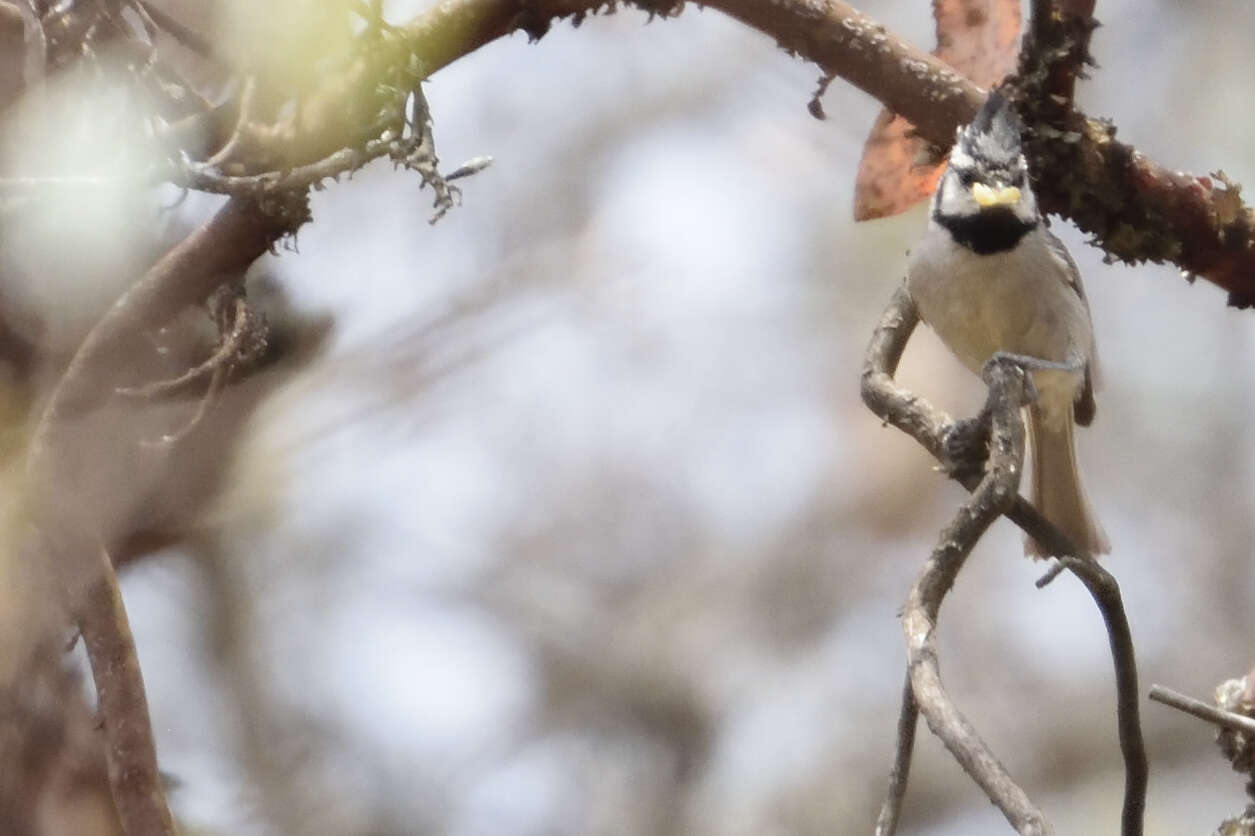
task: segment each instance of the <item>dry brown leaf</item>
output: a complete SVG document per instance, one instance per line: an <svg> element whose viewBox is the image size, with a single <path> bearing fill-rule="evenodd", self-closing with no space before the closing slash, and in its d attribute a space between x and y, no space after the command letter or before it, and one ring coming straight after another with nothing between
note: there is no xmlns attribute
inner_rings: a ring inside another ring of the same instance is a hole
<svg viewBox="0 0 1255 836"><path fill-rule="evenodd" d="M892 216L906 210L933 192L944 166L944 160L935 163L921 162L929 157L926 142L915 136L911 124L885 109L878 117L866 142L855 186L854 212L856 221ZM1020 0L933 0L938 45L933 53L980 86L987 87L998 82L1014 68L1017 57L1021 17Z"/></svg>
<svg viewBox="0 0 1255 836"><path fill-rule="evenodd" d="M911 123L886 109L879 114L866 142L856 181L854 204L855 221L860 221L896 215L931 195L943 170L944 162L934 163L921 162L923 154L927 154L926 143L915 135Z"/></svg>

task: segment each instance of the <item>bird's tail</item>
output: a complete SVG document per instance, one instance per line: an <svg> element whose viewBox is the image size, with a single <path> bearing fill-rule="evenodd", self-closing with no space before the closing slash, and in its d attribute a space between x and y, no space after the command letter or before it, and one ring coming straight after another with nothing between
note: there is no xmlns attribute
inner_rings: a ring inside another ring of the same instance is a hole
<svg viewBox="0 0 1255 836"><path fill-rule="evenodd" d="M1029 438L1033 454L1033 477L1032 502L1039 512L1062 531L1082 553L1079 557L1093 557L1110 551L1110 545L1106 534L1094 515L1082 486L1076 458L1073 433L1074 423L1071 409L1063 416L1045 416L1037 405L1029 408ZM1025 554L1044 557L1053 555L1030 537L1025 544Z"/></svg>

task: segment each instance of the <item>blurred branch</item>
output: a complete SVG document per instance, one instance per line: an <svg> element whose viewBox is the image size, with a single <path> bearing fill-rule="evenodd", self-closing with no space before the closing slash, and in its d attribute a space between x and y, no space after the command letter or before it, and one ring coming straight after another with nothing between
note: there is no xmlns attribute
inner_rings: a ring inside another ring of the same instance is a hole
<svg viewBox="0 0 1255 836"><path fill-rule="evenodd" d="M205 58L213 60L224 65L229 64L218 52L209 39L184 24L155 4L146 0L139 0L135 5L152 24L168 34L175 40L189 50Z"/></svg>
<svg viewBox="0 0 1255 836"><path fill-rule="evenodd" d="M97 713L103 726L110 789L122 829L129 836L175 834L175 826L165 797L163 780L158 768L145 690L126 611L107 552L97 547L92 552L97 577L75 610L79 614L78 624L91 665L97 698ZM75 571L84 571L84 553L74 555Z"/></svg>
<svg viewBox="0 0 1255 836"><path fill-rule="evenodd" d="M75 507L75 465L61 454L74 430L73 418L97 406L113 394L119 347L135 332L160 325L187 306L204 300L218 285L236 278L293 227L291 221L262 211L256 203L233 198L210 221L173 248L115 303L88 335L56 387L34 431L27 460L27 473L32 492L30 514L39 530L41 543L86 645L98 697L113 795L125 832L136 835L174 833L158 769L141 672L113 566L91 522L89 509Z"/></svg>
<svg viewBox="0 0 1255 836"><path fill-rule="evenodd" d="M938 673L934 633L940 604L975 542L999 514L1006 514L1034 537L1042 536L1063 554L1075 552L1069 541L1017 494L1023 454L1023 427L1018 409L1025 401L1022 378L1009 375L1013 368L997 362L986 368L989 397L979 419L958 423L892 380L900 358L918 320L918 311L904 287L898 289L874 331L864 364L861 394L871 410L915 439L973 494L947 527L911 591L903 615L909 655L909 687L904 692L891 785L878 822L877 836L893 834L909 767L916 711L923 713L929 725L1019 832L1046 833L1048 825L946 696ZM1137 678L1133 644L1115 580L1094 562L1067 559L1062 563L1084 582L1104 615L1117 674L1119 732L1126 770L1126 788L1122 823L1124 836L1141 834L1147 781L1147 766L1138 708ZM972 453L971 442L989 443L989 460L983 475L955 455Z"/></svg>

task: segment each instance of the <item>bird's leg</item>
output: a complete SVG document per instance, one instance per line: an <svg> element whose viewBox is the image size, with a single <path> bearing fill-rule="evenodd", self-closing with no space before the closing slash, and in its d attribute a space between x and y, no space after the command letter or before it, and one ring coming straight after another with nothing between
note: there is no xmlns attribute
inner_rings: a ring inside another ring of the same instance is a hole
<svg viewBox="0 0 1255 836"><path fill-rule="evenodd" d="M999 364L1010 364L1018 367L1024 372L1037 371L1056 371L1082 375L1085 369L1085 362L1083 358L1074 356L1065 361L1054 361L1029 355L1000 350L993 353L982 369L981 378L989 385L989 371L992 366ZM1036 395L1030 385L1030 399L1035 399ZM1029 381L1031 385L1031 375Z"/></svg>
<svg viewBox="0 0 1255 836"><path fill-rule="evenodd" d="M962 481L967 477L980 475L983 471L987 457L991 423L991 408L987 403L976 417L954 421L947 429L943 442L943 449L946 461L942 468L952 477ZM1053 361L1028 355L1004 351L996 351L982 369L981 376L985 383L990 384L990 369L996 365L1009 364L1025 372L1026 392L1030 403L1038 397L1031 374L1026 373L1033 371L1055 371L1080 374L1084 369L1084 361L1078 357L1066 362Z"/></svg>

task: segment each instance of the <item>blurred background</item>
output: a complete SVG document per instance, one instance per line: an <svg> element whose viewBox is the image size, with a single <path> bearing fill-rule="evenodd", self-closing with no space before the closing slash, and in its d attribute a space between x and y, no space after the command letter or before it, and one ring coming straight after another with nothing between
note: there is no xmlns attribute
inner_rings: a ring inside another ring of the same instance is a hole
<svg viewBox="0 0 1255 836"><path fill-rule="evenodd" d="M806 113L819 73L720 13L688 7L678 19L649 23L635 10L557 26L536 46L517 34L442 69L426 86L444 168L487 153L496 163L463 184L463 204L434 226L417 178L381 162L318 194L295 246L257 266L303 316L333 322L322 353L267 392L245 424L209 453L231 458L226 477L190 537L128 567L122 576L173 806L189 832L206 834L751 835L871 833L887 778L906 656L897 611L934 538L963 496L903 434L881 427L859 401L858 375L865 344L925 221L924 207L892 220L852 224L853 175L879 103L837 79L824 98L827 122ZM1201 697L1251 667L1255 630L1251 394L1255 314L1224 308L1224 294L1169 267L1108 265L1067 222L1055 222L1086 276L1105 377L1096 422L1078 439L1088 491L1115 545L1105 564L1122 582L1145 687L1158 682ZM1107 634L1086 592L1067 575L1040 591L1017 530L1003 520L981 542L941 614L942 673L957 703L1062 833L1115 832L1123 789ZM1123 138L1166 166L1255 183L1255 121L1247 113L1255 7L1240 1L1103 0L1093 50L1102 66L1078 93L1084 111L1113 118ZM148 238L204 220L219 201L194 194L171 217L154 211L173 191L118 207L117 196L6 230L6 300L67 349L150 256ZM1206 833L1246 803L1241 780L1215 752L1209 727L1152 703L1142 709L1152 763L1148 834ZM1003 834L1010 828L921 724L901 834ZM923 329L909 347L900 379L958 415L976 410L983 388ZM934 45L929 3L865 0L859 8L926 49ZM424 3L388 2L389 20L410 18ZM102 239L109 251L62 244Z"/></svg>

